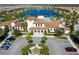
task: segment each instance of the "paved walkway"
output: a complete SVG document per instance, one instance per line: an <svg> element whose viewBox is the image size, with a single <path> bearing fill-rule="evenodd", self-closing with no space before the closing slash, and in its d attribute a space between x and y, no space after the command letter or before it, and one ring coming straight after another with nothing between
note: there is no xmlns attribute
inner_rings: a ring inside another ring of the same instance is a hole
<svg viewBox="0 0 79 59"><path fill-rule="evenodd" d="M44 36L44 33L35 33L34 32L33 37L40 37Z"/></svg>
<svg viewBox="0 0 79 59"><path fill-rule="evenodd" d="M41 37L45 35L43 35L32 35L32 37ZM23 35L20 37L26 37L28 35ZM50 37L54 38L56 36L48 36L46 37Z"/></svg>

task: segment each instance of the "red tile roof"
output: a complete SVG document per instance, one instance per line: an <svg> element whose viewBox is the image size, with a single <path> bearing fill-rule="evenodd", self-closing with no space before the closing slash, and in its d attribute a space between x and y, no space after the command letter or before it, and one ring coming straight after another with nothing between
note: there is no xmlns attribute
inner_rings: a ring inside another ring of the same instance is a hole
<svg viewBox="0 0 79 59"><path fill-rule="evenodd" d="M60 19L61 20L56 20L51 22L47 22L46 21L45 26L50 27L56 27L54 28L59 27L59 23L60 25L63 21L64 23L64 21Z"/></svg>
<svg viewBox="0 0 79 59"><path fill-rule="evenodd" d="M45 27L32 27L29 29L34 30L45 30L52 27L55 28L59 27L59 23L60 24L65 21L61 20L61 19L50 22L46 22L42 19L38 19L33 23L36 24L45 24Z"/></svg>
<svg viewBox="0 0 79 59"><path fill-rule="evenodd" d="M9 26L7 27L11 27L11 21L7 21L3 23L5 24L3 25Z"/></svg>
<svg viewBox="0 0 79 59"><path fill-rule="evenodd" d="M15 27L20 27L21 25L19 21L6 21L6 23L5 21L3 25L5 25L9 27L12 27L11 23L14 22L15 23Z"/></svg>

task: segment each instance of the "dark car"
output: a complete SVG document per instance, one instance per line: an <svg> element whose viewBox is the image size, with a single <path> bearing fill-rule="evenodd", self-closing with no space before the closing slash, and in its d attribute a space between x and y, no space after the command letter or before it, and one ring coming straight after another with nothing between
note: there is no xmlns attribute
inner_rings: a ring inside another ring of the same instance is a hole
<svg viewBox="0 0 79 59"><path fill-rule="evenodd" d="M1 45L3 46L11 46L11 43L5 43L3 44Z"/></svg>
<svg viewBox="0 0 79 59"><path fill-rule="evenodd" d="M9 46L6 46L4 45L0 47L1 49L8 50L9 48Z"/></svg>
<svg viewBox="0 0 79 59"><path fill-rule="evenodd" d="M10 45L11 46L15 39L14 37L9 37L11 38L7 38L0 48L0 49L4 49L5 50L9 49Z"/></svg>
<svg viewBox="0 0 79 59"><path fill-rule="evenodd" d="M10 46L7 44L3 44L0 48L0 49L4 49L5 50L9 49Z"/></svg>
<svg viewBox="0 0 79 59"><path fill-rule="evenodd" d="M11 42L11 40L5 40L5 42Z"/></svg>
<svg viewBox="0 0 79 59"><path fill-rule="evenodd" d="M73 39L77 39L79 38L75 35L70 35L70 38Z"/></svg>
<svg viewBox="0 0 79 59"><path fill-rule="evenodd" d="M9 35L5 33L6 34L4 34L1 36L0 37L1 40L3 40Z"/></svg>
<svg viewBox="0 0 79 59"><path fill-rule="evenodd" d="M0 49L7 50L8 50L12 43L8 42L6 42L3 44L2 45L0 48Z"/></svg>
<svg viewBox="0 0 79 59"><path fill-rule="evenodd" d="M77 52L76 48L71 47L67 47L65 48L66 52Z"/></svg>
<svg viewBox="0 0 79 59"><path fill-rule="evenodd" d="M15 40L15 38L13 37L11 37L6 40Z"/></svg>
<svg viewBox="0 0 79 59"><path fill-rule="evenodd" d="M79 38L75 35L70 35L70 37L74 43L79 44Z"/></svg>

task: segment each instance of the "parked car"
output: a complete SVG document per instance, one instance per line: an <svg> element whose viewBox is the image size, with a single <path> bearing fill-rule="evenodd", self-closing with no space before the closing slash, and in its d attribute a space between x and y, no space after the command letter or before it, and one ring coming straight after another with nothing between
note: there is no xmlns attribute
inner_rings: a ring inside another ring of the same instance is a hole
<svg viewBox="0 0 79 59"><path fill-rule="evenodd" d="M11 46L12 43L6 42L2 45Z"/></svg>
<svg viewBox="0 0 79 59"><path fill-rule="evenodd" d="M0 47L0 49L8 50L9 48L9 46L4 45Z"/></svg>
<svg viewBox="0 0 79 59"><path fill-rule="evenodd" d="M1 37L0 35L0 40L3 40L9 35L5 33L5 35L4 33Z"/></svg>
<svg viewBox="0 0 79 59"><path fill-rule="evenodd" d="M79 44L79 38L75 35L70 35L70 37L73 41L74 43Z"/></svg>
<svg viewBox="0 0 79 59"><path fill-rule="evenodd" d="M9 49L10 45L11 46L15 39L14 37L9 37L11 38L7 38L4 42L0 48L0 49L4 49L5 50Z"/></svg>
<svg viewBox="0 0 79 59"><path fill-rule="evenodd" d="M11 37L7 39L11 40L15 40L15 38L11 36Z"/></svg>
<svg viewBox="0 0 79 59"><path fill-rule="evenodd" d="M77 52L76 48L71 47L67 47L65 48L66 52Z"/></svg>

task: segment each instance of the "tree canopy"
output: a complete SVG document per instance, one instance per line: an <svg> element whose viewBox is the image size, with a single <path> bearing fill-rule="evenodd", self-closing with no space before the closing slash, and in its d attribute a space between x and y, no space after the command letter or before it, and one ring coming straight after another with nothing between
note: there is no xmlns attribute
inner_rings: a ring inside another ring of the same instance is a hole
<svg viewBox="0 0 79 59"><path fill-rule="evenodd" d="M28 26L27 22L21 22L21 26L26 27Z"/></svg>

